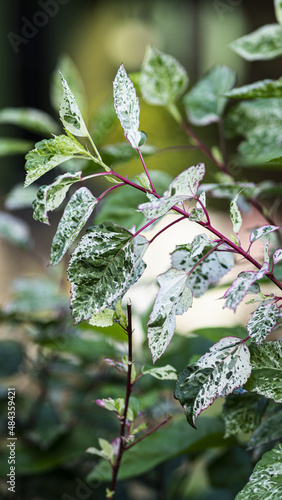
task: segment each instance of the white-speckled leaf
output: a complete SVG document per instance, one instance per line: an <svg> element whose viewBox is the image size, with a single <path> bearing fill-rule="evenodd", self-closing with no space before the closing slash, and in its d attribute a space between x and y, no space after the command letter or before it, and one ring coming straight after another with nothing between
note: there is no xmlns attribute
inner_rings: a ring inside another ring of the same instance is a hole
<svg viewBox="0 0 282 500"><path fill-rule="evenodd" d="M194 297L197 298L204 294L208 288L209 285L216 282L230 270L234 265L234 255L230 252L224 252L215 250L211 253L197 265L196 264L217 244L204 235L197 235L193 240L191 245L178 245L172 255L172 266L187 273L191 273L188 279L187 284L191 289ZM195 269L191 272L191 269L196 265Z"/></svg>
<svg viewBox="0 0 282 500"><path fill-rule="evenodd" d="M243 343L241 339L234 337L225 337L210 348L210 350L195 363L186 367L183 372L179 374L175 392L175 396L184 408L189 424L195 427L195 422L200 413L205 409L212 404L215 399L220 396L225 396L232 393L234 389L242 386L249 378L251 371L250 355L248 347Z"/></svg>
<svg viewBox="0 0 282 500"><path fill-rule="evenodd" d="M256 429L259 425L267 403L264 398L256 394L245 391L241 394L231 394L226 399L222 411L222 415L225 425L225 433L224 438L227 438L233 435L236 435L243 432L248 433Z"/></svg>
<svg viewBox="0 0 282 500"><path fill-rule="evenodd" d="M280 249L282 248L278 249L274 252L273 257L273 264L276 265L281 259L282 261L282 249Z"/></svg>
<svg viewBox="0 0 282 500"><path fill-rule="evenodd" d="M270 451L264 454L260 461L257 463L249 480L245 487L236 495L235 500L281 500L282 496L282 444L279 444Z"/></svg>
<svg viewBox="0 0 282 500"><path fill-rule="evenodd" d="M61 104L60 109L60 117L62 122L64 126L69 132L75 136L84 137L90 136L74 96L67 82L61 73L60 73L63 89L63 95Z"/></svg>
<svg viewBox="0 0 282 500"><path fill-rule="evenodd" d="M251 338L255 343L260 344L271 332L275 326L279 317L280 313L279 309L276 304L268 301L263 301L257 308L253 313L247 325L247 330Z"/></svg>
<svg viewBox="0 0 282 500"><path fill-rule="evenodd" d="M175 368L170 365L165 365L167 366L159 367L155 367L143 366L141 372L142 370L143 375L149 374L150 375L155 378L162 380L177 380L177 373Z"/></svg>
<svg viewBox="0 0 282 500"><path fill-rule="evenodd" d="M277 80L273 80L267 79L260 81L247 85L233 89L225 94L226 97L238 99L245 99L268 98L278 98L282 97L282 77Z"/></svg>
<svg viewBox="0 0 282 500"><path fill-rule="evenodd" d="M229 46L232 50L248 61L263 60L272 59L281 55L282 55L282 27L278 24L269 24L261 27L253 32L238 39L231 43Z"/></svg>
<svg viewBox="0 0 282 500"><path fill-rule="evenodd" d="M175 330L176 325L175 316L183 314L188 308L192 306L192 302L193 298L191 290L186 286L188 277L186 272L172 268L166 272L158 276L158 281L160 288L151 314L148 323L148 334L147 334L149 346L152 356L154 362L164 353L170 342Z"/></svg>
<svg viewBox="0 0 282 500"><path fill-rule="evenodd" d="M192 166L177 176L170 185L168 189L161 198L152 199L152 201L139 205L138 208L144 215L148 219L159 218L165 214L175 205L189 198L195 197L199 187L199 185L205 174L205 167L203 163L200 163L196 166Z"/></svg>
<svg viewBox="0 0 282 500"><path fill-rule="evenodd" d="M233 229L234 233L238 234L242 224L242 218L241 213L238 207L237 201L238 199L239 193L238 193L235 198L231 201L230 206L230 217L233 225Z"/></svg>
<svg viewBox="0 0 282 500"><path fill-rule="evenodd" d="M97 199L92 194L86 187L82 187L75 192L71 198L65 209L62 217L60 221L52 243L50 259L50 264L54 266L60 261L87 221L97 203Z"/></svg>
<svg viewBox="0 0 282 500"><path fill-rule="evenodd" d="M255 431L252 435L248 444L248 449L260 446L264 444L273 442L277 440L281 441L282 435L282 410L280 405L280 408L277 408L278 412L268 415L267 417ZM267 403L269 401L265 400Z"/></svg>
<svg viewBox="0 0 282 500"><path fill-rule="evenodd" d="M48 140L43 140L35 144L35 148L26 155L26 161L25 168L27 173L25 183L25 187L29 185L46 173L58 165L68 160L76 157L80 155L84 155L86 152L82 145L74 139L65 135L61 135Z"/></svg>
<svg viewBox="0 0 282 500"><path fill-rule="evenodd" d="M84 319L88 319L94 314L106 308L114 309L118 299L122 298L126 292L141 276L146 266L142 257L148 246L148 242L144 237L139 235L135 237L127 230L111 222L105 223L89 228L72 254L68 270L68 274L71 285L72 298L71 303L72 312L76 323Z"/></svg>
<svg viewBox="0 0 282 500"><path fill-rule="evenodd" d="M281 382L282 374L282 341L267 341L269 342L264 342L260 345L253 344L250 348L251 354L252 374L246 385L247 391L255 392L273 400L278 403L282 403L282 386Z"/></svg>
<svg viewBox="0 0 282 500"><path fill-rule="evenodd" d="M226 301L223 307L224 308L226 307L235 311L236 311L237 307L244 298L247 293L252 285L263 277L269 271L269 267L268 263L264 263L260 270L257 272L253 271L245 272L240 273L233 283L228 289L225 293L223 297Z"/></svg>
<svg viewBox="0 0 282 500"><path fill-rule="evenodd" d="M162 53L150 45L147 49L144 59L140 76L140 87L143 99L150 104L155 105L167 106L175 101L185 90L188 84L188 76L185 69L173 56Z"/></svg>
<svg viewBox="0 0 282 500"><path fill-rule="evenodd" d="M250 238L250 242L252 243L263 236L269 233L277 230L280 229L280 226L268 225L264 225L264 226L254 229L251 233Z"/></svg>
<svg viewBox="0 0 282 500"><path fill-rule="evenodd" d="M33 218L42 222L43 223L49 224L48 212L55 209L62 203L65 198L66 194L68 190L72 184L81 180L81 171L76 173L67 173L60 176L56 178L54 182L50 185L40 187L37 193L37 197L33 202Z"/></svg>
<svg viewBox="0 0 282 500"><path fill-rule="evenodd" d="M123 64L121 64L113 83L114 103L117 115L125 134L126 138L133 148L137 149L142 138L141 133L139 130L139 120L140 110L139 101L133 84L128 76Z"/></svg>

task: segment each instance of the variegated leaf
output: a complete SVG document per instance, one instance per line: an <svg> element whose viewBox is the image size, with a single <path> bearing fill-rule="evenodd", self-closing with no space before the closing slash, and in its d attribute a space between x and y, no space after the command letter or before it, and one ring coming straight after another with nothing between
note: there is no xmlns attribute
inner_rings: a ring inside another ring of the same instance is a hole
<svg viewBox="0 0 282 500"><path fill-rule="evenodd" d="M35 144L35 148L26 155L26 161L25 168L27 173L25 183L25 187L29 185L46 173L58 165L68 160L76 157L76 155L82 155L87 153L81 144L73 138L63 135L47 140L43 140Z"/></svg>
<svg viewBox="0 0 282 500"><path fill-rule="evenodd" d="M111 309L107 308L106 308L102 311L100 311L92 315L91 319L89 320L89 324L93 326L102 327L108 327L113 325L114 321L115 311Z"/></svg>
<svg viewBox="0 0 282 500"><path fill-rule="evenodd" d="M139 101L133 84L128 76L123 64L122 63L113 82L114 102L117 115L125 134L126 138L133 148L137 149L142 138L141 132L139 130L139 120L140 110Z"/></svg>
<svg viewBox="0 0 282 500"><path fill-rule="evenodd" d="M279 444L270 451L264 454L260 461L257 463L249 480L245 487L236 496L235 500L281 500L282 496L282 444Z"/></svg>
<svg viewBox="0 0 282 500"><path fill-rule="evenodd" d="M250 236L250 242L252 243L263 236L273 231L279 230L280 226L269 225L265 225L263 226L253 230Z"/></svg>
<svg viewBox="0 0 282 500"><path fill-rule="evenodd" d="M177 176L170 185L168 189L161 198L156 199L152 199L152 201L139 205L138 208L144 215L148 219L159 218L165 214L175 205L189 198L195 198L199 185L205 174L205 167L203 163L200 163L196 166L192 166Z"/></svg>
<svg viewBox="0 0 282 500"><path fill-rule="evenodd" d="M271 332L275 326L279 317L280 313L279 309L276 304L268 301L263 301L257 308L253 313L247 325L247 330L251 338L255 343L260 344Z"/></svg>
<svg viewBox="0 0 282 500"><path fill-rule="evenodd" d="M90 136L74 96L67 82L61 73L60 73L63 89L63 96L60 108L60 117L62 122L64 126L69 132L75 136L84 137Z"/></svg>
<svg viewBox="0 0 282 500"><path fill-rule="evenodd" d="M176 380L177 378L177 373L175 368L170 365L166 365L166 366L161 367L157 367L151 368L153 367L143 366L142 369L142 374L144 375L148 374L155 378L162 380Z"/></svg>
<svg viewBox="0 0 282 500"><path fill-rule="evenodd" d="M225 423L225 433L224 437L227 438L242 432L247 433L254 430L259 426L261 419L266 407L266 399L256 394L245 392L242 394L232 394L227 397L224 404L222 412L222 417Z"/></svg>
<svg viewBox="0 0 282 500"><path fill-rule="evenodd" d="M249 449L278 440L281 440L282 436L282 411L281 407L276 409L279 411L269 415L255 431L252 435L248 444L248 449Z"/></svg>
<svg viewBox="0 0 282 500"><path fill-rule="evenodd" d="M62 217L60 221L52 243L50 259L50 264L54 266L60 261L87 221L97 203L97 200L87 188L83 187L78 189L71 198L65 209Z"/></svg>
<svg viewBox="0 0 282 500"><path fill-rule="evenodd" d="M212 404L215 399L220 396L225 396L232 393L234 389L242 386L249 378L251 372L251 368L249 349L241 339L234 337L225 337L210 348L210 351L203 356L195 363L186 367L184 371L179 374L175 392L175 396L184 408L186 415L189 424L195 427L195 422L200 413L205 409Z"/></svg>
<svg viewBox="0 0 282 500"><path fill-rule="evenodd" d="M223 297L226 301L223 307L224 308L226 307L235 311L240 303L244 298L254 283L262 278L265 274L269 272L269 268L268 263L264 263L264 264L258 272L253 271L245 272L240 273L233 283L228 289L225 293Z"/></svg>
<svg viewBox="0 0 282 500"><path fill-rule="evenodd" d="M148 338L149 346L152 356L154 362L162 355L168 346L175 330L176 325L175 316L183 314L192 304L193 299L191 290L186 286L187 280L187 273L173 268L165 273L158 276L158 281L160 288L148 324Z"/></svg>
<svg viewBox="0 0 282 500"><path fill-rule="evenodd" d="M122 297L126 292L141 276L146 266L142 257L148 246L148 241L142 236L138 235L134 237L131 232L111 222L106 222L98 226L91 227L83 237L72 255L68 271L72 294L71 303L72 312L76 323L84 319L88 319L94 314L106 308L114 309L118 299Z"/></svg>
<svg viewBox="0 0 282 500"><path fill-rule="evenodd" d="M150 104L156 105L167 106L175 101L185 90L188 84L188 76L185 69L175 58L170 55L165 54L150 45L147 49L143 63L140 78L140 87L143 99Z"/></svg>
<svg viewBox="0 0 282 500"><path fill-rule="evenodd" d="M280 249L282 248L278 249L274 252L273 257L273 265L276 265L281 259L282 261L282 249Z"/></svg>
<svg viewBox="0 0 282 500"><path fill-rule="evenodd" d="M268 24L261 27L249 34L245 35L238 39L232 42L229 46L232 50L248 61L262 60L266 60L281 56L282 52L282 26L272 23L274 24Z"/></svg>
<svg viewBox="0 0 282 500"><path fill-rule="evenodd" d="M207 255L215 246L217 244L204 235L198 235L193 240L191 245L178 245L172 255L172 266L185 272L190 273L186 284L191 288L194 297L197 298L204 294L211 283L215 283L231 269L234 265L234 258L233 253L214 250L208 255Z"/></svg>
<svg viewBox="0 0 282 500"><path fill-rule="evenodd" d="M270 341L268 342L263 342L260 346L253 344L250 348L251 354L252 374L246 385L246 389L250 391L255 392L273 400L276 402L282 403L282 386L281 382L282 370L282 341Z"/></svg>
<svg viewBox="0 0 282 500"><path fill-rule="evenodd" d="M60 176L56 178L54 182L50 185L40 187L37 193L37 197L33 202L33 218L42 222L43 223L49 224L49 219L47 213L55 209L62 203L65 198L66 194L68 190L72 184L81 180L81 171L76 173L67 173Z"/></svg>
<svg viewBox="0 0 282 500"><path fill-rule="evenodd" d="M230 206L230 215L233 226L233 229L234 233L238 234L242 224L242 217L239 209L237 204L237 200L240 193L238 193L235 198L231 201Z"/></svg>

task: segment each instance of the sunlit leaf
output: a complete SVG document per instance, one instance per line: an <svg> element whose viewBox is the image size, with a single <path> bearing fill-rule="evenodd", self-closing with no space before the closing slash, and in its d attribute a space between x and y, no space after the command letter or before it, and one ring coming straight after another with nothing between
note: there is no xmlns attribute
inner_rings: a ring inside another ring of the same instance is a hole
<svg viewBox="0 0 282 500"><path fill-rule="evenodd" d="M265 263L258 272L254 271L244 272L240 273L233 283L228 289L223 296L226 300L223 308L227 307L236 311L237 307L244 298L253 284L257 281L261 279L269 270L268 263Z"/></svg>
<svg viewBox="0 0 282 500"><path fill-rule="evenodd" d="M186 286L188 275L184 272L173 268L165 273L158 276L158 281L160 288L151 314L148 323L148 338L149 346L152 356L154 362L162 355L168 346L173 335L176 325L175 316L183 314L192 304L193 299L191 290Z"/></svg>
<svg viewBox="0 0 282 500"><path fill-rule="evenodd" d="M63 88L63 96L60 108L60 117L62 122L64 126L69 132L75 136L85 137L90 136L74 96L67 82L61 73L60 74L61 80Z"/></svg>
<svg viewBox="0 0 282 500"><path fill-rule="evenodd" d="M251 353L252 374L246 385L247 390L260 394L277 402L282 402L282 387L281 383L282 367L282 342L279 341L263 342L260 346L253 344L250 349Z"/></svg>
<svg viewBox="0 0 282 500"><path fill-rule="evenodd" d="M241 37L230 44L229 47L235 52L248 61L263 60L272 59L281 55L282 55L282 27L277 24L269 24L261 27L249 34Z"/></svg>
<svg viewBox="0 0 282 500"><path fill-rule="evenodd" d="M114 101L116 112L125 134L126 138L133 148L138 148L141 138L141 133L139 130L139 122L140 108L139 103L134 86L127 74L123 64L121 64L113 83Z"/></svg>
<svg viewBox="0 0 282 500"><path fill-rule="evenodd" d="M249 481L240 493L236 496L235 500L255 500L259 499L264 500L280 500L282 495L282 444L279 444L270 451L264 454L260 461L256 465L251 476Z"/></svg>
<svg viewBox="0 0 282 500"><path fill-rule="evenodd" d="M275 326L280 315L280 311L276 304L268 301L263 301L253 313L247 325L247 330L252 340L258 344L265 340L266 336L269 335Z"/></svg>
<svg viewBox="0 0 282 500"><path fill-rule="evenodd" d="M276 80L268 80L270 79L260 81L247 85L233 89L225 93L225 96L229 98L245 99L264 98L271 98L282 97L282 78Z"/></svg>
<svg viewBox="0 0 282 500"><path fill-rule="evenodd" d="M236 78L235 72L226 66L220 65L213 68L185 95L183 101L188 119L193 125L204 126L219 121L224 111L227 99L224 95L235 84Z"/></svg>
<svg viewBox="0 0 282 500"><path fill-rule="evenodd" d="M167 366L159 367L154 367L144 366L142 367L142 371L143 375L149 374L150 375L155 378L162 380L176 380L177 378L177 373L175 368L170 365L165 365Z"/></svg>
<svg viewBox="0 0 282 500"><path fill-rule="evenodd" d="M231 201L230 206L230 217L233 225L233 229L234 233L238 234L242 224L242 216L240 211L238 207L237 201L239 194L240 193L238 193L235 198Z"/></svg>
<svg viewBox="0 0 282 500"><path fill-rule="evenodd" d="M50 258L50 264L54 266L60 261L87 221L97 203L97 200L87 188L83 187L75 192L71 198L65 209L62 217L60 221L52 243Z"/></svg>
<svg viewBox="0 0 282 500"><path fill-rule="evenodd" d="M263 226L253 230L251 233L250 238L250 242L252 243L263 236L273 231L279 230L281 226L265 225Z"/></svg>
<svg viewBox="0 0 282 500"><path fill-rule="evenodd" d="M29 247L32 241L29 227L26 222L21 219L10 214L5 212L0 212L0 238L3 238L14 245L24 248Z"/></svg>
<svg viewBox="0 0 282 500"><path fill-rule="evenodd" d="M242 340L235 337L225 337L216 344L211 347L209 352L204 355L195 363L186 367L179 375L175 391L175 396L184 408L187 420L189 424L195 427L195 422L200 413L205 409L212 404L215 399L220 396L225 396L232 393L234 389L242 386L249 378L251 372L251 368L249 349Z"/></svg>
<svg viewBox="0 0 282 500"><path fill-rule="evenodd" d="M83 319L88 319L95 313L108 307L114 309L117 300L123 296L133 283L137 281L146 267L142 257L148 245L147 239L139 235L135 237L127 230L111 222L106 222L98 226L91 227L83 237L73 253L68 270L68 274L71 285L72 294L71 305L73 315L77 324Z"/></svg>
<svg viewBox="0 0 282 500"><path fill-rule="evenodd" d="M107 308L102 311L100 311L94 314L93 315L89 321L89 324L93 326L104 327L108 327L113 325L115 312L114 310Z"/></svg>
<svg viewBox="0 0 282 500"><path fill-rule="evenodd" d="M43 136L48 135L59 133L60 128L57 122L48 114L40 110L31 108L5 108L0 111L0 124L11 124L19 126L30 131L38 134Z"/></svg>
<svg viewBox="0 0 282 500"><path fill-rule="evenodd" d="M188 76L185 69L175 58L170 55L165 54L157 50L156 48L149 46L146 51L140 76L140 89L144 100L150 104L157 105L166 106L174 102L186 90L188 83Z"/></svg>
<svg viewBox="0 0 282 500"><path fill-rule="evenodd" d="M237 395L232 394L227 397L223 407L222 414L225 424L225 438L241 433L248 433L254 430L259 426L261 419L266 407L266 399L255 394L246 392L245 393Z"/></svg>

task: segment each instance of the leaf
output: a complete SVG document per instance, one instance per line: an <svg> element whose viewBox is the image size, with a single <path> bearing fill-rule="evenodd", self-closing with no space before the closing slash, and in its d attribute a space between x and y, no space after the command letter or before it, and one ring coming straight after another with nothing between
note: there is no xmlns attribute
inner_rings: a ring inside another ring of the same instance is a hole
<svg viewBox="0 0 282 500"><path fill-rule="evenodd" d="M117 115L125 134L126 138L133 148L137 149L141 140L141 133L139 130L139 122L140 108L139 103L134 86L127 74L123 64L122 63L113 82L114 102Z"/></svg>
<svg viewBox="0 0 282 500"><path fill-rule="evenodd" d="M41 186L37 192L37 196L33 203L33 218L43 223L49 224L49 221L47 213L52 210L55 210L62 203L65 198L67 192L72 184L76 182L81 181L81 176L82 172L78 172L73 174L69 173L64 174L56 178L54 182L50 185L46 186Z"/></svg>
<svg viewBox="0 0 282 500"><path fill-rule="evenodd" d="M250 236L250 242L252 243L263 236L273 231L279 230L281 226L265 225L253 230Z"/></svg>
<svg viewBox="0 0 282 500"><path fill-rule="evenodd" d="M262 423L255 431L252 435L248 444L248 450L271 442L272 441L277 440L282 438L282 412L280 407L280 411L277 412L269 416Z"/></svg>
<svg viewBox="0 0 282 500"><path fill-rule="evenodd" d="M87 153L81 144L73 138L63 135L47 140L43 140L35 144L35 148L26 155L26 162L25 167L27 174L25 182L25 187L29 185L46 173L61 163L73 158L76 158L76 155L87 154Z"/></svg>
<svg viewBox="0 0 282 500"><path fill-rule="evenodd" d="M271 332L275 326L280 315L280 311L276 304L270 302L267 300L262 302L253 313L247 325L247 330L251 338L255 343L260 344Z"/></svg>
<svg viewBox="0 0 282 500"><path fill-rule="evenodd" d="M104 146L100 149L104 162L108 164L113 164L121 162L124 163L132 159L137 157L136 151L132 148L130 144L126 143L117 143L115 144L111 144ZM140 147L143 157L151 156L157 152L157 148L148 144L146 144ZM151 190L151 185L149 189Z"/></svg>
<svg viewBox="0 0 282 500"><path fill-rule="evenodd" d="M227 438L233 435L237 435L239 433L248 433L254 430L259 426L261 419L266 407L266 399L255 394L246 392L239 395L231 394L226 399L223 407L222 414L225 424L225 433L224 437Z"/></svg>
<svg viewBox="0 0 282 500"><path fill-rule="evenodd" d="M165 365L167 366L159 367L154 367L144 366L142 367L142 371L143 375L149 374L149 375L160 380L177 380L177 373L175 368L170 365Z"/></svg>
<svg viewBox="0 0 282 500"><path fill-rule="evenodd" d="M252 136L249 136L246 141L241 142L238 149L241 154L245 157L247 161L251 162L255 162L256 157L258 163L262 163L268 161L281 153L281 137L278 132L275 123L271 124L267 129L266 125L263 121L261 125L257 126L252 132Z"/></svg>
<svg viewBox="0 0 282 500"><path fill-rule="evenodd" d="M60 105L62 100L63 92L62 83L59 72L61 72L64 76L75 96L75 98L79 108L83 113L87 111L87 103L86 94L83 82L80 74L74 62L67 54L63 54L59 59L55 69L52 75L50 89L50 96L51 104L57 113L60 109Z"/></svg>
<svg viewBox="0 0 282 500"><path fill-rule="evenodd" d="M281 259L282 261L282 249L278 249L274 252L273 257L273 265L276 265Z"/></svg>
<svg viewBox="0 0 282 500"><path fill-rule="evenodd" d="M267 79L260 81L247 85L233 89L225 93L225 97L239 99L244 99L267 98L282 98L282 77L277 80L273 80Z"/></svg>
<svg viewBox="0 0 282 500"><path fill-rule="evenodd" d="M87 188L83 187L75 192L71 198L65 209L62 217L60 221L52 243L50 258L50 264L53 266L57 264L61 260L73 241L74 241L90 216L97 203L97 200Z"/></svg>
<svg viewBox="0 0 282 500"><path fill-rule="evenodd" d="M8 213L0 211L0 238L3 238L12 244L24 248L28 248L31 244L31 236L29 226L23 220Z"/></svg>
<svg viewBox="0 0 282 500"><path fill-rule="evenodd" d="M11 340L1 340L0 345L0 376L1 378L14 376L22 374L22 367L25 360L25 352L22 343Z"/></svg>
<svg viewBox="0 0 282 500"><path fill-rule="evenodd" d="M225 396L232 393L234 389L242 386L249 378L251 372L251 368L249 349L242 340L235 337L225 337L216 344L211 347L208 353L203 356L195 363L187 367L179 374L174 396L178 399L185 410L186 417L188 422L191 426L196 427L195 422L200 413L214 402L215 399L220 396Z"/></svg>
<svg viewBox="0 0 282 500"><path fill-rule="evenodd" d="M5 208L9 210L17 210L32 207L32 201L37 197L38 186L30 186L24 189L22 183L19 184L16 184L8 194L5 200Z"/></svg>
<svg viewBox="0 0 282 500"><path fill-rule="evenodd" d="M187 285L192 291L194 297L197 298L204 294L211 283L215 283L231 269L234 265L234 255L230 252L224 252L215 250L205 257L205 255L213 249L216 244L205 235L198 235L193 240L191 245L177 245L172 254L172 266L189 274Z"/></svg>
<svg viewBox="0 0 282 500"><path fill-rule="evenodd" d="M264 454L261 460L256 465L251 476L249 481L240 493L236 496L235 500L255 500L259 499L264 500L280 500L282 495L282 445L279 444L270 451Z"/></svg>
<svg viewBox="0 0 282 500"><path fill-rule="evenodd" d="M173 57L163 53L151 46L149 46L146 51L140 76L140 89L144 100L153 105L168 106L177 100L187 87L188 83L188 76L184 67Z"/></svg>
<svg viewBox="0 0 282 500"><path fill-rule="evenodd" d="M71 303L72 312L76 323L84 319L88 319L95 313L101 311L107 307L114 309L116 303L142 274L146 266L142 257L148 246L148 242L144 237L139 235L135 237L127 230L111 222L106 222L98 226L94 226L89 229L73 253L68 270L68 274L71 285L72 298Z"/></svg>
<svg viewBox="0 0 282 500"><path fill-rule="evenodd" d="M167 213L173 206L189 198L194 198L198 190L200 181L203 179L205 172L205 167L203 163L200 163L196 166L192 166L178 175L172 182L167 190L164 194L163 197L154 199L150 202L144 203L138 206L139 211L143 213L147 219L155 219L160 217Z"/></svg>
<svg viewBox="0 0 282 500"><path fill-rule="evenodd" d="M100 438L98 438L98 441L102 451L103 452L105 457L110 460L111 463L114 463L114 452L113 447L110 442L104 439Z"/></svg>
<svg viewBox="0 0 282 500"><path fill-rule="evenodd" d="M237 204L237 200L239 195L239 193L238 193L235 198L231 201L230 206L230 215L233 226L233 229L234 233L238 234L242 224L242 217L239 209Z"/></svg>
<svg viewBox="0 0 282 500"><path fill-rule="evenodd" d="M269 60L282 55L282 27L277 24L269 24L263 26L251 33L236 40L229 45L230 49L232 50L248 61L263 60Z"/></svg>
<svg viewBox="0 0 282 500"><path fill-rule="evenodd" d="M115 312L114 310L107 308L106 308L102 311L100 311L94 314L93 315L89 321L89 324L93 326L104 327L108 327L113 325Z"/></svg>
<svg viewBox="0 0 282 500"><path fill-rule="evenodd" d="M282 23L282 4L281 0L274 0L274 6L276 18L279 24L281 25Z"/></svg>
<svg viewBox="0 0 282 500"><path fill-rule="evenodd" d="M20 155L24 154L29 151L33 144L29 141L25 140L26 139L14 138L3 137L1 138L0 139L0 157L13 155L20 154Z"/></svg>
<svg viewBox="0 0 282 500"><path fill-rule="evenodd" d="M169 271L158 276L158 281L160 288L151 314L148 323L148 332L147 334L149 346L152 356L154 362L163 354L168 346L173 335L176 327L175 315L182 315L192 304L193 299L191 290L186 285L188 279L186 272L171 268Z"/></svg>
<svg viewBox="0 0 282 500"><path fill-rule="evenodd" d="M267 342L263 342L260 346L253 344L250 348L251 354L252 374L245 387L249 391L255 392L280 403L282 402L282 387L281 383L282 365L282 345L281 341L269 341Z"/></svg>
<svg viewBox="0 0 282 500"><path fill-rule="evenodd" d="M35 133L43 136L55 134L60 132L60 128L57 122L48 114L40 110L35 109L31 108L5 108L0 111L0 124L9 124L16 125L20 127Z"/></svg>
<svg viewBox="0 0 282 500"><path fill-rule="evenodd" d="M193 124L199 126L204 126L219 121L224 111L227 99L224 95L235 84L236 78L235 72L226 66L218 65L213 68L184 96L183 101L188 120Z"/></svg>
<svg viewBox="0 0 282 500"><path fill-rule="evenodd" d="M69 132L75 136L84 137L88 137L89 133L85 124L82 116L73 94L67 82L61 73L59 72L63 88L63 96L62 101L60 107L60 117L62 122L64 126Z"/></svg>
<svg viewBox="0 0 282 500"><path fill-rule="evenodd" d="M268 263L264 263L264 264L258 272L254 271L244 272L240 273L233 283L228 289L225 293L223 297L226 301L223 308L227 307L235 312L238 306L248 292L251 287L254 283L262 278L265 274L269 272L269 268Z"/></svg>

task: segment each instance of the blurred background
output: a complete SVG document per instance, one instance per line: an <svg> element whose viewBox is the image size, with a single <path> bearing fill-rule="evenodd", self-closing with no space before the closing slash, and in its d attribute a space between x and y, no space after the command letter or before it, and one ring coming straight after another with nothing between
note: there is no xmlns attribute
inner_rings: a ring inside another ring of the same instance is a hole
<svg viewBox="0 0 282 500"><path fill-rule="evenodd" d="M263 0L214 1L204 0L0 0L0 109L23 107L37 108L46 112L58 123L58 117L49 88L61 62L68 56L78 69L85 89L84 115L89 124L112 97L112 82L122 61L129 73L139 72L147 45L152 44L163 52L173 55L188 71L191 86L216 63L223 63L237 71L239 85L265 78L281 77L278 60L247 63L228 48L229 42L265 24L276 22L272 2ZM37 500L85 498L104 499L103 486L88 494L86 490L75 496L76 479L86 477L94 463L83 452L89 444L89 435L95 428L95 435L101 435L106 424L110 436L115 435L116 429L100 409L89 408L89 402L99 395L101 379L109 396L113 392L118 395L123 389L100 364L100 356L121 354L122 347L114 347L113 338L122 344L123 338L115 330L106 340L100 340L91 352L87 330L79 338L73 331L68 305L68 285L65 281L66 262L57 270L47 269L50 248L59 214L52 215L51 228L33 221L31 207L13 210L13 215L21 217L28 227L34 244L25 248L14 246L8 238L0 238L0 303L9 315L9 325L4 320L1 329L0 363L3 377L3 390L1 394L2 423L5 430L6 386L16 383L21 395L18 402L19 421L17 431L25 436L19 447L19 470L17 494L12 496L15 500ZM121 484L116 499L155 499L176 498L231 500L247 479L250 471L250 461L234 441L234 454L222 448L219 454L211 454L208 461L194 451L185 464L176 459L128 487ZM164 110L152 108L141 101L141 128L147 132L149 142L160 148L186 143L187 139ZM16 155L0 144L0 210L6 211L5 200L14 186L25 182L24 153L20 148ZM199 161L197 152L171 152L148 159L148 168L162 170L174 176L185 168ZM43 136L33 131L0 122L0 136L23 140L32 147ZM209 339L199 344L195 341L181 358L173 349L162 364L169 362L181 370L189 358L204 352L210 346ZM118 166L119 171L130 176L140 172L140 162L134 159ZM105 143L124 141L123 131L118 126L110 127ZM144 315L138 329L145 325L147 308L157 288L151 294L143 293L139 310ZM173 385L165 384L162 398L157 407L170 408ZM156 386L149 384L143 388L149 395L143 402L145 409L156 402ZM200 131L201 137L211 146L217 133L212 126ZM240 471L240 481L227 485L224 478L236 466ZM213 207L219 224L229 232L230 227L217 211L223 204ZM252 171L246 176L250 180L261 180L264 176L264 170ZM181 231L170 234L171 243L182 243ZM18 341L24 342L27 338L35 343L27 352ZM8 498L3 481L0 485L0 498ZM267 177L277 181L280 175L274 169ZM58 343L67 330L68 342ZM231 467L219 476L225 462ZM222 444L222 430L214 437ZM178 329L183 333L187 327L182 321ZM142 351L142 357L151 363L148 353ZM172 478L168 486L163 484L165 476ZM161 273L167 264L165 260L159 264ZM181 337L175 345L182 353ZM229 321L227 315L222 318L222 325ZM101 192L101 187L94 185L93 191ZM207 448L214 446L213 440L206 443ZM160 257L157 249L152 261ZM46 183L55 176L46 175ZM195 317L202 314L200 305ZM177 491L178 480L183 486ZM232 327L237 324L234 319L230 323ZM215 313L215 327L219 316ZM29 278L29 284L20 278ZM93 368L93 360L99 368ZM72 432L77 425L77 434Z"/></svg>

